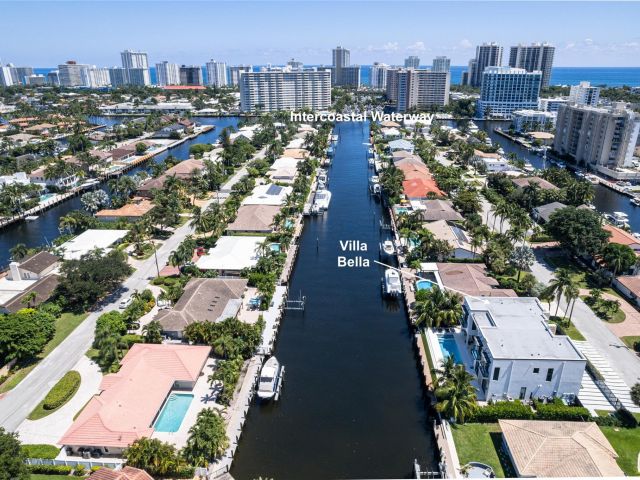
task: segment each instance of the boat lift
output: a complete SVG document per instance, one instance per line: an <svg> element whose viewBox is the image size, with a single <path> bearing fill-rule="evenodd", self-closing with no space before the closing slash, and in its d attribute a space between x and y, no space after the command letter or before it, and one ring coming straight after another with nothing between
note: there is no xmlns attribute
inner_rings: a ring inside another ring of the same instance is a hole
<svg viewBox="0 0 640 480"><path fill-rule="evenodd" d="M285 302L284 308L285 310L302 311L304 312L306 303L306 296L303 296L300 291L297 299L291 299L287 298Z"/></svg>

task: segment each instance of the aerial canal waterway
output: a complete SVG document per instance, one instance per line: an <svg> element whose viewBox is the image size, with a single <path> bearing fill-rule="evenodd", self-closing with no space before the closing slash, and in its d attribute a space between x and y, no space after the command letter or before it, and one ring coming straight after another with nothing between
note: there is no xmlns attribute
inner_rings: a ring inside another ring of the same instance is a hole
<svg viewBox="0 0 640 480"><path fill-rule="evenodd" d="M378 259L379 242L387 238L378 226L384 210L368 193L368 167L366 158L369 129L368 123L338 123L335 131L339 136L328 185L332 198L328 213L308 220L300 240L300 251L290 285L290 298L301 293L307 297L305 312L287 311L283 319L274 353L286 368L283 391L278 403L254 404L249 413L231 471L235 480L249 480L257 477L278 479L379 478L411 478L414 458L426 469L434 470L434 446L424 393L413 347L413 336L401 301L387 302L381 298L382 269L372 262ZM338 256L367 259L370 267L338 267ZM340 243L349 240L367 244L367 251L342 251Z"/></svg>
<svg viewBox="0 0 640 480"><path fill-rule="evenodd" d="M21 222L10 225L0 231L0 267L8 265L10 258L9 250L17 243L23 243L29 247L35 247L52 242L60 233L58 227L60 218L74 210L82 209L80 197L76 196L40 214L38 219L30 222ZM189 155L189 149L191 145L199 143L212 143L216 141L224 128L229 126L236 127L239 121L239 117L197 117L196 121L205 125L216 125L215 129L204 133L175 147L161 153L154 157L151 162L159 162L172 155L181 160L187 159ZM89 121L95 124L110 126L124 121L124 117L90 117ZM125 175L133 175L148 168L149 163L127 171ZM100 188L107 188L103 183Z"/></svg>
<svg viewBox="0 0 640 480"><path fill-rule="evenodd" d="M629 224L632 232L640 232L640 207L636 207L629 203L630 197L617 192L603 185L594 185L595 191L595 195L592 203L600 213L610 213L617 211L626 213L629 217ZM495 132L495 127L507 129L509 125L508 122L500 121L477 121L478 127L485 130L494 143L499 143L507 155L510 153L515 153L521 158L529 162L534 168L539 169L554 166L547 162L545 166L542 157L530 152L524 147Z"/></svg>

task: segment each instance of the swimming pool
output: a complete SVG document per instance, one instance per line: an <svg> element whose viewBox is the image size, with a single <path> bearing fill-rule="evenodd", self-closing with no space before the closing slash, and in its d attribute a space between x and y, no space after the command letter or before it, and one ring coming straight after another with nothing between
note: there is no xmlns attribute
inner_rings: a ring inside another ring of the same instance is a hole
<svg viewBox="0 0 640 480"><path fill-rule="evenodd" d="M39 199L40 202L43 202L56 196L56 194L52 193L46 193L48 194L41 195Z"/></svg>
<svg viewBox="0 0 640 480"><path fill-rule="evenodd" d="M443 355L445 359L452 356L456 364L464 364L463 359L456 342L454 336L449 334L445 334L443 335L438 335L438 342Z"/></svg>
<svg viewBox="0 0 640 480"><path fill-rule="evenodd" d="M437 285L435 283L428 280L423 279L416 282L416 288L418 291L421 290L428 290L432 289L434 285Z"/></svg>
<svg viewBox="0 0 640 480"><path fill-rule="evenodd" d="M171 393L164 405L154 425L154 430L161 432L177 432L189 407L195 395L189 394L175 393Z"/></svg>
<svg viewBox="0 0 640 480"><path fill-rule="evenodd" d="M270 250L274 252L279 253L281 250L281 245L278 243L271 243L269 246Z"/></svg>

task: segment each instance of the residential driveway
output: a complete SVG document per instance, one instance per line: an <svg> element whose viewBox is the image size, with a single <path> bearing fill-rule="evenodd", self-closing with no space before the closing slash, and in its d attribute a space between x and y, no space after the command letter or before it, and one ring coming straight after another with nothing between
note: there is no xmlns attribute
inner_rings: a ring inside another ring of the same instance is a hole
<svg viewBox="0 0 640 480"><path fill-rule="evenodd" d="M620 302L622 311L624 312L626 317L624 321L619 323L613 323L605 322L608 328L618 337L629 336L640 336L640 314L630 303L623 299L607 293L603 293L603 298L610 300L617 300Z"/></svg>
<svg viewBox="0 0 640 480"><path fill-rule="evenodd" d="M17 429L21 442L27 444L58 444L59 440L71 425L74 417L99 390L99 386L102 379L102 374L98 366L87 357L83 355L73 369L79 372L81 376L81 383L79 389L71 400L57 411L39 420L24 420Z"/></svg>
<svg viewBox="0 0 640 480"><path fill-rule="evenodd" d="M152 255L150 258L141 262L138 269L125 281L120 289L109 296L52 352L32 370L26 378L0 400L0 426L10 431L14 431L64 374L75 366L92 344L97 317L105 313L117 309L120 301L135 291L141 291L148 287L150 281L157 276L156 257ZM188 222L175 230L174 234L165 241L157 250L158 264L160 268L166 264L170 255L188 235L193 234L193 230ZM230 191L235 183L239 181L247 172L243 166L222 188L223 191ZM208 203L217 201L214 196Z"/></svg>

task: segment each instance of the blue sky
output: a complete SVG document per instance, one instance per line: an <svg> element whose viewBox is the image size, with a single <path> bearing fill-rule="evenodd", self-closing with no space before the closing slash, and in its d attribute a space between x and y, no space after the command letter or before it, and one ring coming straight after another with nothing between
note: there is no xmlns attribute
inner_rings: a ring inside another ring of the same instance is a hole
<svg viewBox="0 0 640 480"><path fill-rule="evenodd" d="M423 64L429 64L435 55L448 55L454 65L463 65L473 56L475 45L484 41L496 41L506 47L519 42L547 41L557 45L555 66L640 66L640 2L485 2L481 1L417 2L388 1L366 2L294 1L286 2L187 2L153 1L131 2L103 1L66 2L56 1L35 2L29 1L11 2L0 0L2 23L1 61L43 67L56 65L69 59L105 66L120 64L119 52L126 48L148 51L150 63L165 60L190 64L201 64L212 58L234 63L281 64L292 56L309 64L331 63L331 49L338 44L351 49L351 63L370 64L375 60L398 65L409 53L420 56Z"/></svg>

